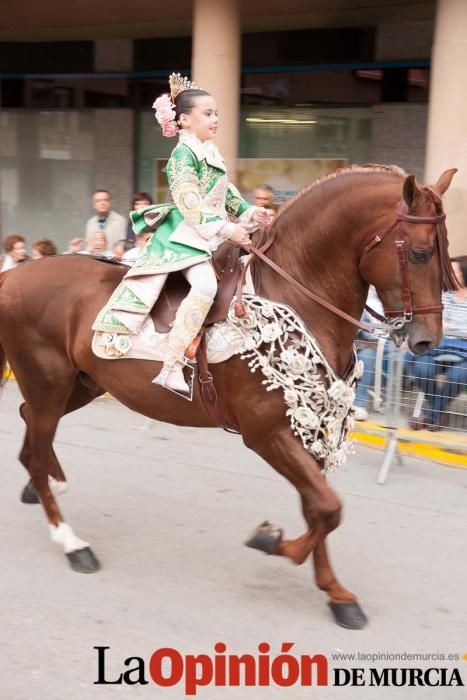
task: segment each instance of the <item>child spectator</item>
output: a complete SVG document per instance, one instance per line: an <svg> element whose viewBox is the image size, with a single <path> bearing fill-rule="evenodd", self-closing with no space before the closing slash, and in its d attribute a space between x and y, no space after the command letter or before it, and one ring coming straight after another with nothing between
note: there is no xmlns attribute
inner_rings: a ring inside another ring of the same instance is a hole
<svg viewBox="0 0 467 700"><path fill-rule="evenodd" d="M14 268L19 264L27 260L26 243L25 238L18 234L12 234L3 240L3 244L6 254L5 256L0 256L0 272L2 272Z"/></svg>
<svg viewBox="0 0 467 700"><path fill-rule="evenodd" d="M35 241L31 244L32 256L33 259L38 259L46 256L57 255L58 253L57 249L53 241L47 238L43 238Z"/></svg>

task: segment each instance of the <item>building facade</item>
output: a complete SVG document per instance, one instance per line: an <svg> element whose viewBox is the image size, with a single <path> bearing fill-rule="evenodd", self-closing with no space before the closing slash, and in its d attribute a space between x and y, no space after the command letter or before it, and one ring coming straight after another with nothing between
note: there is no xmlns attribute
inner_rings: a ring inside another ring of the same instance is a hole
<svg viewBox="0 0 467 700"><path fill-rule="evenodd" d="M248 197L256 183L270 182L281 202L309 181L342 164L357 162L396 163L426 182L435 180L445 168L460 168L446 199L452 250L458 254L467 252L463 221L467 206L467 96L463 88L463 66L467 64L467 3L463 0L413 1L375 0L362 6L355 0L290 0L286 4L273 0L213 0L175 1L170 5L138 0L131 4L79 0L71 9L53 1L46 6L33 2L25 9L9 7L0 32L0 234L21 232L30 240L48 235L64 250L69 239L83 234L93 189L100 187L111 190L116 210L127 214L133 191L147 191L160 200L167 196L163 168L174 142L163 138L155 125L151 104L167 87L167 75L173 70L189 74L196 83L215 94L222 119L218 142L235 180Z"/></svg>

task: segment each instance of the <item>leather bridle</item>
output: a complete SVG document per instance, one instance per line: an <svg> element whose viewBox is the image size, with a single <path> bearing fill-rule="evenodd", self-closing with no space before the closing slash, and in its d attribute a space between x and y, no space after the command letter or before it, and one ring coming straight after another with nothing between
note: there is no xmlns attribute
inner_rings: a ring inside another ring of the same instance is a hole
<svg viewBox="0 0 467 700"><path fill-rule="evenodd" d="M363 250L360 256L360 261L394 231L398 229L399 235L395 242L396 255L398 261L402 284L401 288L403 309L385 312L386 318L369 308L365 307L372 315L392 330L399 330L412 321L414 315L441 313L443 309L443 304L427 307L413 307L409 281L408 258L408 247L406 241L405 223L422 224L433 224L437 226L436 235L439 252L442 247L442 237L448 238L445 222L446 216L443 212L434 216L417 216L408 214L408 207L402 200L395 221L381 233L365 238L360 246ZM270 224L259 231L259 243L266 235L267 239L262 246L250 245L247 249L250 253L250 257L245 264L239 279L237 290L237 300L235 306L235 313L239 318L247 314L242 301L242 289L248 267L255 257L260 259L304 295L360 329L375 334L375 324L366 323L355 319L351 316L300 283L273 261L268 258L265 254L275 240L275 234L274 230L270 234Z"/></svg>
<svg viewBox="0 0 467 700"><path fill-rule="evenodd" d="M389 234L398 229L399 235L395 242L396 254L399 266L402 285L401 289L403 309L384 312L387 318L400 318L404 325L411 322L414 315L441 313L443 309L443 304L427 307L413 307L409 281L408 258L408 249L406 238L404 222L416 224L437 224L436 238L438 242L442 236L447 237L447 231L445 223L446 216L444 212L434 216L418 216L407 214L408 209L405 202L401 202L396 219L390 226L381 233L376 235L370 234L370 241L367 237L363 242L361 247L364 247L360 260L383 241ZM365 307L379 320L385 320L382 316Z"/></svg>

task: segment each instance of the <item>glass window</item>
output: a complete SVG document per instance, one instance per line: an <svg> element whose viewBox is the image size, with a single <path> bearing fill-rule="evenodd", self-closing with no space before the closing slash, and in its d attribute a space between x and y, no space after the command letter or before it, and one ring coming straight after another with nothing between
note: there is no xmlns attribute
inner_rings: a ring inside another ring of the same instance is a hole
<svg viewBox="0 0 467 700"><path fill-rule="evenodd" d="M264 182L273 187L275 204L281 204L311 182L338 168L354 162L367 162L369 158L369 144L371 108L347 108L267 107L251 106L242 108L240 135L240 158L238 172L238 185L248 200L252 196L254 187Z"/></svg>
<svg viewBox="0 0 467 700"><path fill-rule="evenodd" d="M322 107L317 108L297 107L287 108L250 106L242 108L240 134L240 156L244 158L252 157L297 158L333 158L344 159L348 162L358 162L367 161L369 154L369 138L371 118L371 108L344 108Z"/></svg>
<svg viewBox="0 0 467 700"><path fill-rule="evenodd" d="M83 235L85 222L90 215L90 196L94 188L95 170L94 114L90 112L60 111L5 110L0 113L0 228L3 238L12 233L21 233L29 242L42 237L52 238L62 252L66 250L69 239Z"/></svg>

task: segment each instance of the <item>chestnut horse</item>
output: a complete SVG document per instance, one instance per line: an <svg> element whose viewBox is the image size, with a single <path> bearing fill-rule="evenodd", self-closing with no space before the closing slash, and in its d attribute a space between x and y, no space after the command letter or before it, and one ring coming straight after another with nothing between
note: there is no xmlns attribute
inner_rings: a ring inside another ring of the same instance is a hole
<svg viewBox="0 0 467 700"><path fill-rule="evenodd" d="M60 417L81 408L106 391L131 409L153 419L183 426L207 427L211 425L197 389L192 404L150 382L160 368L150 361L123 359L114 362L97 358L91 351L92 322L126 272L123 266L80 255L43 258L0 275L0 357L1 371L8 359L25 401L19 409L27 428L19 458L31 478L23 493L23 502L31 502L37 493L49 522L52 540L62 546L74 571L93 572L100 566L88 544L78 538L60 513L55 496L66 487L66 479L52 447ZM309 186L281 210L272 228L273 241L266 256L296 281L357 320L361 317L370 284L375 285L388 316L407 312L407 290L416 314L406 313L405 326L397 332L406 336L411 352L418 354L436 346L442 337L441 290L453 285L446 251L447 243L440 244L441 197L447 189L456 170L445 171L434 186L418 186L413 178L394 166L354 166L325 177ZM354 595L340 584L330 564L325 542L327 535L339 525L342 503L327 482L318 460L305 450L300 439L292 433L281 391L267 392L258 375L250 372L246 361L237 356L210 367L230 425L237 426L246 446L253 450L294 485L299 494L307 531L295 540L284 540L281 532L265 526L258 531L256 547L301 564L312 554L317 587L326 592L337 623L350 628L361 628L367 620ZM312 331L336 374L344 376L350 364L356 327L309 298L262 260L254 259L253 270L258 295L291 306ZM396 238L405 240L404 256L398 260ZM399 227L391 226L402 209L406 215Z"/></svg>

